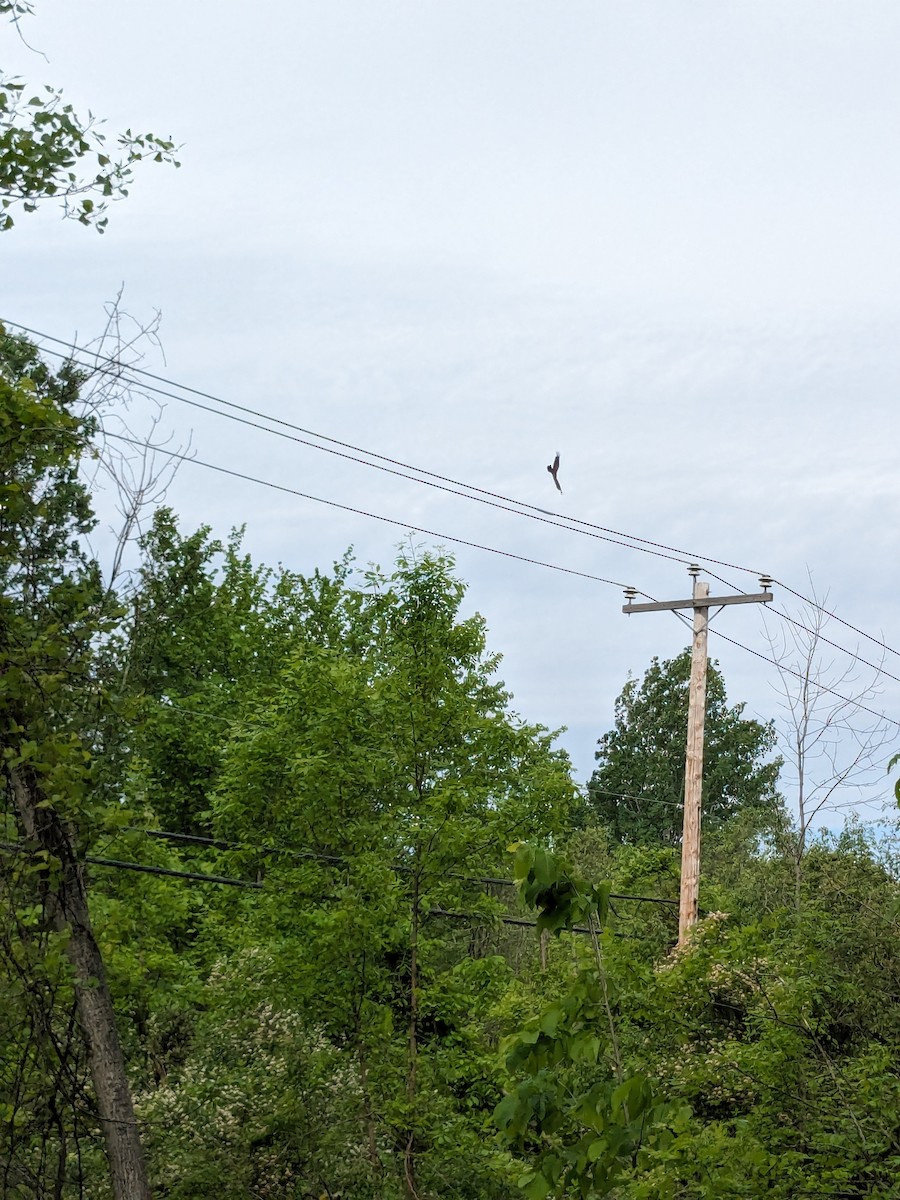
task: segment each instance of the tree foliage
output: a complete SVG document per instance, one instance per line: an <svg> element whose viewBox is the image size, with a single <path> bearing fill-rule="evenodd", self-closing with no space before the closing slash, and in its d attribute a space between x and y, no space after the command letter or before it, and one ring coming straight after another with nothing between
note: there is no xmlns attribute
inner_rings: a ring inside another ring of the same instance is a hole
<svg viewBox="0 0 900 1200"><path fill-rule="evenodd" d="M117 137L115 147L110 146L98 120L89 112L86 117L78 115L59 89L49 86L29 87L20 79L0 71L0 232L14 225L13 209L20 204L24 212L34 212L42 202L60 202L65 215L103 232L108 222L107 209L111 199L127 196L136 164L145 160L178 164L174 142L149 133L133 133L130 128ZM20 22L32 12L32 5L21 0L0 0L0 17L7 16L18 32Z"/></svg>
<svg viewBox="0 0 900 1200"><path fill-rule="evenodd" d="M507 973L502 959L487 956L476 969L455 921L460 912L489 924L497 907L473 877L498 871L508 837L558 829L575 797L564 758L552 750L545 731L523 725L510 714L503 686L490 679L497 661L486 653L482 621L457 617L464 591L443 557L403 555L391 577L371 573L361 590L346 586L345 569L298 592L283 576L266 601L281 659L277 667L261 645L269 670L244 670L231 737L214 723L222 754L205 780L207 809L202 815L216 836L238 847L228 860L264 877L265 893L242 906L242 928L278 963L293 962L292 980L279 983L288 1011L304 1013L307 1031L339 1048L357 1098L352 1116L370 1180L385 1195L415 1195L453 1177L462 1194L476 1196L479 1176L496 1174L497 1151L482 1136L500 1085L473 1014L483 1009ZM198 690L193 696L193 724L204 728ZM204 609L211 597L201 586L190 593ZM231 549L222 584L237 560ZM218 672L214 689L228 684Z"/></svg>
<svg viewBox="0 0 900 1200"><path fill-rule="evenodd" d="M597 765L588 785L588 810L592 817L606 824L621 842L672 845L680 843L690 668L690 651L686 650L670 661L653 660L642 681L628 680L616 702L614 728L598 740ZM705 832L715 832L739 815L757 830L770 828L780 820L781 800L776 787L781 761L773 755L775 739L774 727L743 716L744 704L728 705L722 673L713 661L708 665L702 806Z"/></svg>
<svg viewBox="0 0 900 1200"><path fill-rule="evenodd" d="M606 932L591 947L586 937L566 949L582 966L550 981L553 992L508 1044L509 1094L495 1112L499 1130L526 1164L518 1180L526 1198L614 1195L618 1200L705 1200L718 1197L891 1196L900 1162L900 1089L894 1059L900 1036L893 996L900 962L892 947L900 888L884 846L852 827L839 837L821 836L809 852L802 915L790 907L794 883L791 857L745 861L741 893L727 896L731 912L710 912L685 948L660 958L653 947L651 914L617 921L608 913ZM601 915L605 896L545 855L528 877L545 876L531 897L568 942L592 895ZM626 1101L633 1094L642 1119L636 1123Z"/></svg>
<svg viewBox="0 0 900 1200"><path fill-rule="evenodd" d="M55 1161L57 1186L66 1178L70 1141L77 1147L84 1088L75 1064L80 1060L90 1072L95 1107L86 1124L98 1123L107 1153L114 1200L148 1196L144 1165L103 958L92 925L81 852L103 826L108 813L97 801L91 764L105 699L95 686L94 645L108 630L116 614L96 567L79 545L93 524L89 501L77 473L93 427L77 414L79 376L68 368L52 376L27 340L8 337L0 327L0 761L3 782L5 850L15 858L3 882L10 921L3 943L4 965L24 1006L24 1038L13 1036L12 1088L5 1098L8 1168L43 1190L48 1158Z"/></svg>

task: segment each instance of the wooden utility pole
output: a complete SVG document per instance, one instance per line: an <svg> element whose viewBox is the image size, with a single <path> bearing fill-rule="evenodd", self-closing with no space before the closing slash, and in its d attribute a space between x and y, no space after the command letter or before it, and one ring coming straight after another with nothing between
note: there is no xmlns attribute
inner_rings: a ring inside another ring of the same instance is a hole
<svg viewBox="0 0 900 1200"><path fill-rule="evenodd" d="M626 589L627 604L623 606L623 613L662 611L693 608L693 633L686 750L678 945L684 944L690 929L697 922L700 872L700 844L707 667L707 640L710 608L734 604L772 602L771 577L760 577L761 593L710 597L708 584L699 580L700 566L692 565L688 570L693 579L692 599L638 604L633 602L637 592L632 588Z"/></svg>
<svg viewBox="0 0 900 1200"><path fill-rule="evenodd" d="M699 580L694 573L693 586L694 614L686 748L682 850L679 918L679 945L683 942L698 917L700 862L700 846L707 669L708 657L707 649L709 614L708 608L695 602L709 598L709 585Z"/></svg>

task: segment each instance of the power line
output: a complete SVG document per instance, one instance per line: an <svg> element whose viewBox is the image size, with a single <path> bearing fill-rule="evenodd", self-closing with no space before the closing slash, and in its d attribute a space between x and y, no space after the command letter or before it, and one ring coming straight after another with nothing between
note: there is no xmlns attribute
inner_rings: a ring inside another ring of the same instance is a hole
<svg viewBox="0 0 900 1200"><path fill-rule="evenodd" d="M654 803L665 806L681 809L683 806L683 801L673 801L651 796L625 793L595 787L591 789L595 793L616 798L631 800L643 803Z"/></svg>
<svg viewBox="0 0 900 1200"><path fill-rule="evenodd" d="M843 619L835 613L821 605L816 601L794 590L781 580L773 580L788 593L808 604L836 622L846 627L858 635L874 643L886 651L900 657L900 651L892 647L882 640L869 634Z"/></svg>
<svg viewBox="0 0 900 1200"><path fill-rule="evenodd" d="M723 640L772 665L777 669L793 676L803 682L808 678L800 672L779 662L774 658L752 648L726 635L710 624L709 632ZM900 729L900 721L888 717L885 713L869 708L858 700L844 695L836 690L823 684L815 684L816 688L887 723ZM679 612L673 612L674 616L690 629L690 622Z"/></svg>
<svg viewBox="0 0 900 1200"><path fill-rule="evenodd" d="M728 636L711 626L710 631L721 639L774 666L779 670L791 675L803 682L806 677L800 672L759 651L755 650ZM844 695L836 690L818 682L815 689L829 694L855 707L864 712L900 729L900 721L889 717L884 713L873 709L852 698Z"/></svg>
<svg viewBox="0 0 900 1200"><path fill-rule="evenodd" d="M851 657L854 661L895 682L900 683L900 677L887 670L883 664L874 663L862 657L857 650L852 650L830 639L818 628L809 626L774 605L768 605L765 611L774 615L820 642ZM900 655L900 651L894 650L884 642L864 633L840 618L834 613L790 588L780 580L772 579L774 583L822 614L828 619L832 619L852 630L860 636L872 641L886 651ZM748 594L731 581L706 569L705 574L742 594Z"/></svg>
<svg viewBox="0 0 900 1200"><path fill-rule="evenodd" d="M614 530L562 514L558 517L541 508L412 466L397 462L404 470L399 470L360 458L358 454L368 454L387 462L396 461L327 437L267 414L211 396L217 402L286 426L358 451L356 455L333 449L283 431L241 417L157 388L149 387L150 391L239 423L320 451L324 452L421 484L519 516L586 536L628 549L634 549L683 564L693 561L688 552L620 531ZM821 641L882 675L900 683L900 676L894 675L883 667L862 658L858 653L833 641L817 630L812 629L774 606L770 609L780 618L800 629L815 636ZM846 626L861 636L873 641L887 651L900 655L900 651L896 651L879 639L874 638L839 618L836 614L818 605L816 601L806 598L779 580L774 580L779 586L832 619ZM751 569L703 556L699 556L704 563L709 562L746 572ZM404 473L406 469L455 485L451 487ZM744 590L713 572L707 571L710 576L740 592ZM677 557L662 550L672 550L685 557ZM584 527L575 528L566 521ZM61 357L61 352L49 351ZM640 546L632 543L647 543ZM458 491L464 487L469 491Z"/></svg>
<svg viewBox="0 0 900 1200"><path fill-rule="evenodd" d="M68 353L47 349L50 354L73 362L72 350L112 365L112 369L80 363L76 364L121 378L130 372L213 402L236 411L248 414L367 457L427 477L413 481L426 484L429 479L464 488L478 495L516 505L525 510L554 518L558 516L547 510L381 454L329 436L277 417L178 382L136 366L122 364L115 358L4 318L5 323L31 334L66 347ZM753 574L761 572L726 561L695 554L666 544L623 532L575 517L558 514L577 525L638 544L625 546L632 549L651 548L647 551L665 559L677 555L674 561L689 562L698 557L703 561ZM184 398L145 384L139 384L148 390L188 403Z"/></svg>
<svg viewBox="0 0 900 1200"><path fill-rule="evenodd" d="M594 528L602 530L600 526L592 526L575 518L562 516L562 520L549 511L466 484L448 480L446 484L434 481L446 477L422 478L399 469L361 458L359 454L373 454L361 448L357 454L351 454L269 426L210 406L165 390L142 384L145 390L238 423L319 451L429 487L512 514L625 548L640 551L681 563L686 563L690 560L632 543L634 539L625 541L630 535L609 536L616 531L602 532L592 532ZM277 421L281 419L242 406L232 405L238 409L261 416L270 421ZM410 465L407 469L425 475L433 474ZM573 528L567 521L586 525L590 528ZM115 374L118 379L122 372L105 371L101 369L101 373ZM280 422L291 428L303 429L288 422ZM62 352L50 350L49 352L63 358ZM312 432L311 436L323 438L326 436ZM77 360L70 360L81 366L87 366ZM113 436L108 432L104 431L104 436ZM219 400L222 405L230 402ZM339 441L337 445L349 445ZM458 488L466 488L470 491L462 491ZM385 462L395 462L391 458Z"/></svg>
<svg viewBox="0 0 900 1200"><path fill-rule="evenodd" d="M504 557L622 589L627 585L597 575L550 563L410 524L399 520L319 497L279 484L158 446L151 446L154 450L179 460L279 491L323 504L442 540L496 554ZM724 640L800 679L804 678L800 673L755 650L723 634L711 626L711 631ZM900 722L865 706L833 689L820 685L822 690L900 728ZM142 447L144 442L119 434L107 434L111 437ZM638 592L652 602L654 598L645 592ZM686 623L680 613L674 614Z"/></svg>
<svg viewBox="0 0 900 1200"><path fill-rule="evenodd" d="M817 629L809 627L782 611L773 607L770 611L786 622L808 634L818 641L827 645L848 655L860 664L895 682L900 683L900 676L892 673L880 665L871 662L860 655L828 638Z"/></svg>
<svg viewBox="0 0 900 1200"><path fill-rule="evenodd" d="M500 503L491 505L520 516L543 515L534 519L575 532L597 531L587 534L629 549L641 550L669 560L686 563L698 560L746 573L760 575L759 571L742 565L689 551L564 514L554 514L543 508L404 462L329 436L269 414L192 387L134 365L123 364L113 357L4 318L5 323L32 335L66 347L66 353L46 347L47 352L103 374L111 374L118 378L126 378L129 373L162 383L234 411L248 414L297 432L377 461L371 462L346 453L340 456L377 469L385 470L426 486L440 486L429 482L433 480L453 486L440 489L465 498L478 500L483 496ZM882 640L860 629L778 579L773 580L785 591L890 653L900 656L900 652ZM148 384L138 383L146 390L262 430L276 436L291 437L282 432L190 400L185 397ZM300 438L290 438L309 447L331 453L340 453ZM86 355L95 361L86 364L73 359L73 350ZM836 649L858 658L853 651L822 638ZM899 682L900 678L882 670L883 674ZM401 474L405 471L412 471L423 478ZM774 609L781 617L791 620L786 614ZM399 470L382 467L381 462ZM99 366L100 361L109 365L105 367ZM721 578L710 571L712 578ZM465 492L454 491L464 487Z"/></svg>
<svg viewBox="0 0 900 1200"><path fill-rule="evenodd" d="M250 721L243 718L235 718L223 717L218 714L187 708L169 700L159 702L164 709L172 709L190 717L202 720L209 720L229 726L262 731L271 731L275 728L272 724ZM645 794L628 793L593 787L592 791L598 794L645 804L654 804L681 810L683 806L683 801L675 801ZM855 801L854 804L873 804L877 801ZM195 840L193 835L176 835L180 838ZM142 718L133 718L130 724L139 725ZM735 642L734 644L753 653L749 648ZM151 833L151 836L163 836L152 831L140 831ZM210 844L219 845L214 839L210 839ZM732 798L739 802L739 797ZM831 806L835 809L842 806ZM220 843L223 847L228 844Z"/></svg>
<svg viewBox="0 0 900 1200"><path fill-rule="evenodd" d="M187 879L192 881L254 889L262 889L263 883L224 876L178 870L145 864L138 864L125 861L85 855L80 861L93 865L114 869L129 870L147 874ZM27 846L4 842L0 842L0 851L23 855L31 855L35 853Z"/></svg>
<svg viewBox="0 0 900 1200"><path fill-rule="evenodd" d="M302 850L283 846L269 846L243 842L234 842L197 835L163 830L149 830L133 828L131 832L139 832L156 839L224 850L248 850L268 855L283 855L300 859L322 861L337 865L346 865L348 861L345 857L306 849ZM500 877L475 876L456 872L448 872L449 876L463 881L510 888L517 887L514 881ZM677 905L677 901L664 898L642 896L633 894L610 893L611 898L669 905ZM391 864L391 869L400 873L411 873L412 868L404 864Z"/></svg>
<svg viewBox="0 0 900 1200"><path fill-rule="evenodd" d="M300 491L296 489L212 463L159 446L152 445L150 449L186 463L191 463L236 478L365 517L442 540L492 553L515 560L623 589L628 585L592 574L550 563L414 525L410 523ZM144 446L143 441L120 434L107 433L106 436L138 446Z"/></svg>
<svg viewBox="0 0 900 1200"><path fill-rule="evenodd" d="M274 725L237 718L222 717L217 714L187 708L168 700L162 706L167 709L173 709L188 716L203 720L210 720L233 727L263 731L274 730ZM628 793L595 787L590 790L598 794L645 804L654 804L681 810L683 806L683 801L668 800L646 794ZM200 843L208 842L213 847L225 848L239 844L221 842L215 839L204 839L194 835L170 834L159 831L139 830L150 835ZM829 806L829 811L836 811L841 808L875 804L880 801L860 799L846 804ZM750 653L757 653L737 642L733 643ZM505 882L497 879L483 879L482 882L500 883ZM247 846L252 849L267 850L272 848L256 846ZM141 719L137 718L130 723L139 724ZM290 851L301 855L306 852ZM319 859L329 856L318 855ZM618 897L636 899L637 897ZM733 797L736 802L740 797ZM772 663L776 660L766 659Z"/></svg>
<svg viewBox="0 0 900 1200"><path fill-rule="evenodd" d="M286 848L231 842L195 835L184 834L167 831L135 829L131 830L157 839L201 846L206 848L250 850L267 855L284 855L306 860L322 861L337 865L346 865L347 859L313 851L303 851ZM153 875L185 879L193 881L262 891L265 886L263 882L222 875L187 871L90 855L85 855L80 860L89 865L133 871ZM515 882L504 878L473 876L450 871L449 875L462 881L514 888ZM610 898L663 905L677 905L678 901L662 898L610 892ZM0 851L28 856L34 853L27 845L0 842ZM408 874L413 869L400 864L391 864L390 870ZM514 924L523 922L510 920Z"/></svg>
<svg viewBox="0 0 900 1200"><path fill-rule="evenodd" d="M262 891L265 885L261 882L244 880L238 878L183 871L87 855L81 860L85 863L110 869L127 870L147 874L185 879L194 882L212 883ZM442 908L427 909L427 916L460 920L496 922L512 926L536 928L538 921L501 914L469 913L449 911ZM0 852L29 856L34 853L29 847L0 841ZM575 926L566 931L583 935L594 933L589 927ZM662 900L653 901L664 904L673 902ZM634 936L617 933L613 936ZM501 881L511 886L510 881ZM615 896L620 899L629 897Z"/></svg>
<svg viewBox="0 0 900 1200"><path fill-rule="evenodd" d="M508 925L521 927L536 928L538 923L536 920L485 914L454 912L439 908L428 909L428 916L447 919L473 921L481 920L487 923L496 920ZM587 926L574 925L561 931L566 932L592 936L596 933L605 930L594 930ZM608 931L615 937L633 940L640 940L637 935L614 931Z"/></svg>
<svg viewBox="0 0 900 1200"><path fill-rule="evenodd" d="M390 524L461 545L482 550L515 560L557 571L623 589L627 586L618 581L611 580L589 573L575 570L496 548L477 543L451 535L439 533L425 528L416 526L351 506L319 497L282 485L214 464L158 446L152 446L148 448L180 461L191 462L223 474L238 478L303 498L307 499L359 515ZM900 653L894 650L881 640L874 638L846 622L814 601L793 590L781 581L775 580L778 584L791 594L796 596L841 624L846 626L861 636L873 641L892 653ZM419 470L398 461L352 446L313 432L272 417L271 420L290 427L300 429L305 432L340 445L344 445L364 453L412 470ZM779 664L776 660L750 648L735 640L713 630L717 634L734 645L802 680L802 675L790 668ZM821 685L823 690L848 703L853 704L862 710L900 728L900 723L836 691ZM184 387L184 390L203 396L234 408L260 415L256 410L247 409L228 401L220 400L208 393L200 392L196 389ZM63 341L15 322L9 321L7 323L39 336L66 345ZM114 438L136 446L142 447L147 446L145 442L119 434L107 433L105 436ZM735 569L750 572L748 568L716 559L710 558L704 560ZM463 487L468 487L472 490L490 496L496 496L497 494L450 479L447 481ZM565 518L586 526L597 529L604 529L605 527L595 526L591 523L582 521L576 518ZM516 501L511 502L519 505L524 508L544 513L547 511ZM149 372L134 368L138 373L167 382L164 377L156 376ZM639 539L635 538L632 540L644 542L649 545L663 546L663 543L650 543L648 539ZM431 472L420 472L439 479L447 479L447 477L437 475ZM841 650L845 653L853 653L834 643L829 643L837 649ZM553 520L548 522L562 528L569 528ZM642 548L629 546L624 543L616 543L628 548ZM105 356L100 356L110 363L115 361ZM899 678L887 672L881 672L895 679ZM647 593L641 592L640 594L652 600ZM623 534L624 538L632 535ZM499 499L508 500L505 496ZM58 352L50 351L60 356ZM677 549L672 546L667 549ZM668 554L661 557L670 557ZM780 617L786 615L779 613ZM174 386L182 386L175 383ZM675 561L687 561L681 559ZM714 575L713 578L721 578ZM615 533L620 531L609 531ZM91 353L83 350L82 352Z"/></svg>

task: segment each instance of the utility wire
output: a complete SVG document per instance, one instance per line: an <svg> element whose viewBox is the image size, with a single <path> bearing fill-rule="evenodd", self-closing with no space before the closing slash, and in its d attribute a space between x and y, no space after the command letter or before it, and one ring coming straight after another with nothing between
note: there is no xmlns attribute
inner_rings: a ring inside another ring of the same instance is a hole
<svg viewBox="0 0 900 1200"><path fill-rule="evenodd" d="M323 504L442 540L482 550L515 560L619 588L626 587L622 583L593 574L576 570L424 528L347 505L308 494L301 491L161 447L150 447L173 458L279 491ZM731 644L802 680L803 676L798 672L722 633L710 625L710 631ZM833 689L821 685L821 689L900 729L900 722L863 705ZM107 434L110 436L135 445L144 445L140 440L117 434ZM677 617L690 627L690 623L679 613L675 613ZM654 598L645 592L638 592L652 602Z"/></svg>
<svg viewBox="0 0 900 1200"><path fill-rule="evenodd" d="M780 610L773 607L769 611L791 625L810 635L818 641L823 643L850 656L854 661L895 682L900 683L900 676L889 671L882 665L875 664L864 658L856 652L833 641L817 630L806 625Z"/></svg>
<svg viewBox="0 0 900 1200"><path fill-rule="evenodd" d="M808 678L800 672L759 651L753 649L721 632L710 623L707 631L738 648L774 666L779 670L791 675L803 682ZM900 721L889 717L884 713L868 707L859 701L823 684L816 684L817 688L883 721L900 729ZM689 629L692 629L692 623L681 613L673 610L673 615Z"/></svg>
<svg viewBox="0 0 900 1200"><path fill-rule="evenodd" d="M602 532L592 532L595 527L585 528L576 528L565 522L573 522L578 519L562 515L559 517L549 511L466 484L449 481L445 484L434 481L446 477L423 478L407 473L407 470L419 472L422 476L433 474L413 466L403 470L359 457L360 454L372 454L361 448L356 455L333 448L264 424L158 388L141 384L145 390L221 417L312 449L322 452L426 486L515 515L573 532L628 549L637 550L688 565L689 560L643 546L633 544L632 540L620 540L631 535L609 536L616 531ZM256 415L265 416L266 420L275 421L280 419L240 406L233 406ZM100 373L114 374L121 379L121 372L101 369ZM52 350L48 352L63 359L61 352ZM288 422L281 422L291 428L302 429ZM71 360L77 365L88 366L76 360ZM105 430L103 436L113 436ZM385 463L396 461L391 459L384 459ZM323 439L326 435L312 434ZM460 487L471 490L461 492ZM579 524L590 525L586 521ZM219 400L223 404L230 402ZM340 441L339 445L348 445ZM452 482L457 486L448 486Z"/></svg>
<svg viewBox="0 0 900 1200"><path fill-rule="evenodd" d="M191 834L160 830L148 830L133 828L132 832L139 832L156 839L224 850L248 850L268 855L282 855L307 860L323 861L336 865L347 865L347 858L310 850L302 850L281 846L266 846L257 844L228 841ZM449 876L463 881L510 888L516 888L515 882L506 878L477 876L450 871ZM610 892L611 898L678 906L679 900ZM392 864L391 869L400 873L411 873L412 868L401 864Z"/></svg>
<svg viewBox="0 0 900 1200"><path fill-rule="evenodd" d="M79 860L89 864L108 868L129 870L147 874L187 879L192 881L254 889L262 889L263 883L213 874L192 872L93 856L86 855ZM0 851L13 854L32 855L33 850L27 846L0 841Z"/></svg>
<svg viewBox="0 0 900 1200"><path fill-rule="evenodd" d="M884 665L872 662L862 657L857 649L853 650L830 639L819 629L805 624L773 604L766 607L766 611L807 634L816 640L851 657L854 661L891 680L900 683L900 677L887 670ZM808 599L792 589L779 580L773 578L772 582L789 593L823 614L828 619L833 619L846 626L861 636L867 638L885 650L896 654L900 652L892 650L887 644L862 632L836 616L833 612L820 606L816 601ZM707 570L705 574L741 594L749 594L743 589L721 576Z"/></svg>
<svg viewBox="0 0 900 1200"><path fill-rule="evenodd" d="M900 656L900 651L892 647L882 640L862 630L838 616L837 614L815 601L795 590L779 579L773 580L780 587L793 596L821 612L829 618L846 627L859 636L872 642L891 654Z"/></svg>
<svg viewBox="0 0 900 1200"><path fill-rule="evenodd" d="M793 676L801 681L805 681L805 676L800 672L759 651L753 649L721 632L710 625L709 630L721 639L768 663L774 665L777 669ZM820 691L825 692L888 724L900 729L900 721L889 717L884 713L871 708L852 698L844 695L836 690L818 682L815 687Z"/></svg>
<svg viewBox="0 0 900 1200"><path fill-rule="evenodd" d="M431 473L417 467L399 463L404 469L400 470L361 458L359 454L373 454L369 451L338 442L358 451L358 454L350 454L268 426L161 389L149 387L150 391L174 400L307 447L323 452L418 483L522 517L586 536L628 549L633 549L687 565L694 560L684 551L677 552L680 556L662 551L677 549L623 532L613 530L563 514L555 515L544 509L461 482ZM782 619L877 672L900 684L900 677L861 657L858 653L837 643L773 606L770 610ZM803 596L778 580L772 580L791 594L823 612L828 617L846 625L836 614L819 606L816 602ZM277 422L279 418L222 400L217 398L217 402ZM711 577L743 594L747 594L743 589L711 571L706 571ZM880 639L873 639L851 625L847 625L855 632L874 641L886 650L900 655ZM700 556L701 560L727 566L748 573L750 569ZM295 428L316 437L326 439L324 435L305 430L288 422L280 422L290 428ZM424 479L405 473L413 471L433 478ZM58 356L63 357L60 351L50 351ZM393 462L397 460L384 458L384 462ZM432 482L432 479L446 481L446 483ZM573 529L573 523L582 527ZM121 372L116 371L116 375L120 378ZM459 491L464 487L469 491ZM110 370L103 373L114 373Z"/></svg>
<svg viewBox="0 0 900 1200"><path fill-rule="evenodd" d="M436 480L453 486L440 489L468 499L490 498L483 502L500 501L492 506L519 515L543 514L537 520L576 532L597 531L587 536L610 535L600 539L631 549L641 550L669 560L685 563L700 561L747 573L761 575L758 570L610 528L569 515L552 513L545 509L404 462L329 436L244 405L239 404L148 371L135 365L125 365L115 358L4 318L5 323L32 335L66 347L66 353L46 347L47 352L101 374L109 374L121 379L129 373L162 383L232 410L250 415L355 453L367 456L365 460L284 433L280 431L188 399L184 396L138 381L139 385L149 391L259 429L277 436L286 437L312 448L336 454L367 466L374 467L428 486L440 486L429 481ZM785 591L890 653L900 656L900 652L882 640L860 629L778 579L773 579ZM836 649L858 658L854 652L827 639L820 638ZM89 356L94 362L85 364L73 359L73 351ZM882 673L900 683L900 678L882 669ZM773 608L783 619L792 620L788 615ZM407 470L425 478L406 475ZM382 467L381 462L402 470ZM728 582L711 572L707 572L714 578ZM860 659L867 666L877 667Z"/></svg>
<svg viewBox="0 0 900 1200"><path fill-rule="evenodd" d="M459 538L452 535L438 533L421 527L415 526L387 517L319 497L269 481L261 479L214 464L158 446L150 446L154 451L165 454L174 459L187 462L192 462L212 470L277 490L291 494L359 515L391 524L433 537L493 553L516 560L558 571L624 589L627 586L620 582L607 579L587 572L583 572L519 555L493 547ZM792 589L781 581L775 580L778 584L791 594L802 600L835 620L851 629L859 635L875 642L891 653L900 653L879 639L873 637L844 621L834 613ZM365 454L369 454L386 462L391 462L411 470L419 470L396 460L390 459L359 448L313 432L298 426L294 426L277 418L271 417L269 419L286 426L299 429L303 432L310 433L315 436L340 445L344 445ZM734 645L752 654L801 679L803 678L798 672L777 662L776 660L750 648L720 633L718 635ZM900 728L900 723L838 692L822 685L822 690L826 691L840 699L855 705L862 710ZM221 404L257 415L266 416L253 410L220 399L208 393L200 392L196 389L184 387L184 390L212 399ZM23 330L59 343L64 345L68 345L61 340L39 332L15 322L7 321L7 323ZM147 444L137 439L118 434L108 433L104 435L137 446L144 446ZM704 560L728 567L732 569L750 572L749 568L744 567L721 560L710 558ZM489 496L499 495L448 478L448 482L464 487L469 487L474 491ZM582 521L576 518L565 518L581 525L600 530L606 527L595 526L591 523ZM134 367L135 371L148 377L158 379L164 382L172 382L160 377ZM520 504L524 508L543 513L548 511L516 501L511 502L515 504ZM632 539L649 545L663 547L664 543L652 543L647 539ZM852 655L854 653L835 643L829 642L835 648ZM421 473L440 479L447 479L447 477L439 476L434 473L422 471ZM569 528L555 520L551 520L546 522L562 528ZM626 548L643 549L639 546L630 546L623 542L618 542ZM898 677L888 672L881 672L893 679L900 681ZM109 362L116 361L106 356L99 356ZM85 353L92 353L91 351L76 347ZM116 371L120 376L124 373L121 368ZM793 620L784 614L778 614L788 620ZM59 351L50 351L61 357ZM662 554L661 557L672 557L667 554ZM676 561L689 561L686 559L676 559ZM505 497L498 497L504 500L510 499ZM624 533L623 537L632 537ZM665 549L677 549L672 546ZM514 508L506 511L515 512ZM278 432L273 430L267 430L273 433ZM644 596L648 593L639 592ZM128 371L133 368L124 368ZM174 383L174 386L183 386ZM808 631L807 627L800 626ZM620 531L609 531L615 533ZM712 631L718 633L717 629ZM180 399L176 395L175 399Z"/></svg>
<svg viewBox="0 0 900 1200"><path fill-rule="evenodd" d="M264 889L264 883L230 877L183 871L87 855L80 861L109 869L129 870L147 874L180 878L196 882L210 883L257 890ZM488 923L495 921L511 926L536 928L538 921L499 914L451 912L442 908L429 909L427 915L432 917L474 921L478 920ZM29 847L0 841L0 852L29 856L34 853ZM589 927L574 926L566 932L588 935L593 932ZM630 935L617 933L613 936L625 937ZM659 903L679 903L665 901Z"/></svg>
<svg viewBox="0 0 900 1200"><path fill-rule="evenodd" d="M683 809L683 801L673 801L647 795L624 793L595 787L591 789L595 793L615 798L631 800L642 803L653 803L678 809Z"/></svg>
<svg viewBox="0 0 900 1200"><path fill-rule="evenodd" d="M187 871L90 855L85 855L80 860L89 865L133 871L152 875L185 879L193 881L256 890L264 889L264 883L230 876ZM199 836L152 830L136 830L147 836L164 840L221 849L248 849L268 855L285 855L307 860L324 861L343 866L347 860L336 856L309 851L299 851L281 847L269 847L228 842ZM450 872L451 877L464 881L515 888L514 881L498 877L479 877ZM610 892L611 899L677 906L679 901L662 898ZM2 841L0 851L25 856L35 853L29 846ZM392 863L391 870L407 874L412 869ZM535 923L510 919L509 924ZM444 913L448 917L458 914Z"/></svg>
<svg viewBox="0 0 900 1200"><path fill-rule="evenodd" d="M153 445L150 449L186 463L191 463L220 473L348 512L442 540L492 553L504 557L623 589L628 585L592 574L550 563L429 529L311 494L212 463L159 446ZM137 439L120 434L107 433L106 436L138 446L146 445Z"/></svg>
<svg viewBox="0 0 900 1200"><path fill-rule="evenodd" d="M95 361L90 364L75 364L120 378L130 373L135 374L234 410L248 414L367 457L427 477L416 481L423 483L433 479L506 503L511 503L529 511L553 517L557 515L545 509L407 463L329 436L252 408L234 402L135 366L123 364L114 357L34 329L3 317L3 322L25 332L67 348L66 353L47 349L50 354L74 362L72 351L87 355ZM732 569L759 575L759 571L726 561L690 553L679 548L610 528L572 516L563 517L580 526L640 544L628 547L635 549L645 546L667 558L677 554L675 561L693 562L696 558ZM156 388L141 383L149 391L161 392ZM97 366L98 361L111 365L105 368ZM173 395L174 400L182 400L181 396Z"/></svg>
<svg viewBox="0 0 900 1200"><path fill-rule="evenodd" d="M233 727L237 726L243 729L253 729L261 731L271 731L275 726L258 722L251 722L241 718L229 718L206 712L187 708L167 700L163 705L163 709L172 709L193 718L210 720ZM592 788L596 793L614 798L634 801L643 804L653 804L683 810L683 800L675 801L645 794L627 793L599 788ZM841 805L829 805L829 811L835 811L847 807L870 806L878 803L879 799L861 799ZM739 643L734 643L751 653L757 653ZM163 836L157 832L141 831L149 833L153 836ZM185 840L194 835L176 835ZM482 880L486 882L502 882L497 880ZM131 724L138 724L140 720L134 720ZM220 844L211 839L210 844ZM267 849L262 846L255 849ZM223 847L228 844L220 843Z"/></svg>
<svg viewBox="0 0 900 1200"><path fill-rule="evenodd" d="M489 923L493 920L498 920L505 924L520 927L537 928L537 921L525 918L508 917L485 914L454 912L439 908L428 909L428 916L447 919L474 921L480 920ZM597 932L586 926L574 925L562 931L584 935L592 935ZM614 931L610 931L614 937L640 940L637 935Z"/></svg>

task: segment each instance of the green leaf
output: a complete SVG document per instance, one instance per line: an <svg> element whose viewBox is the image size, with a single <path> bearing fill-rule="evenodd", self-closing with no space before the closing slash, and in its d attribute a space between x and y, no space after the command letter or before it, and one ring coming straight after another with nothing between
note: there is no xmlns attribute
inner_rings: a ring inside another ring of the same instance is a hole
<svg viewBox="0 0 900 1200"><path fill-rule="evenodd" d="M589 1146L587 1152L587 1159L590 1163L594 1163L607 1155L609 1148L606 1138L597 1138L592 1141Z"/></svg>
<svg viewBox="0 0 900 1200"><path fill-rule="evenodd" d="M531 1172L520 1177L517 1183L527 1200L545 1200L552 1190L552 1184L539 1172Z"/></svg>

